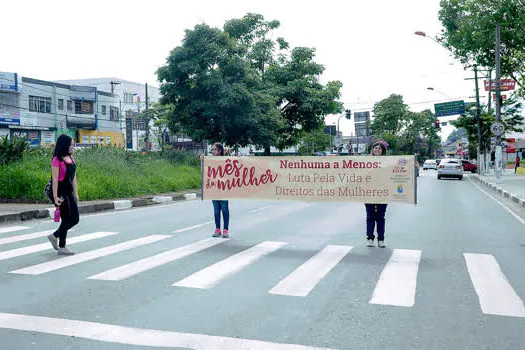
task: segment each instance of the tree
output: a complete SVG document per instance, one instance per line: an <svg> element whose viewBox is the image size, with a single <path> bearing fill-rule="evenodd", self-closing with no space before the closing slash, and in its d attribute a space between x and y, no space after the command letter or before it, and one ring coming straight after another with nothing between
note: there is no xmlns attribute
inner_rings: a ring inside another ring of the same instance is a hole
<svg viewBox="0 0 525 350"><path fill-rule="evenodd" d="M316 130L324 124L324 116L341 112L343 108L342 103L336 101L340 96L341 82L337 81L328 82L325 86L320 83L320 77L324 71L324 67L314 61L315 55L315 49L302 47L297 47L288 52L289 44L282 38L278 38L274 41L268 38L269 33L280 26L279 21L265 21L263 16L258 14L248 14L240 19L233 19L225 23L224 29L230 36L238 40L240 46L244 48L245 57L260 77L263 91L274 97L281 117L284 123L278 131L277 148L282 149L296 144L303 133ZM265 148L265 153L269 155L270 147L269 143Z"/></svg>
<svg viewBox="0 0 525 350"><path fill-rule="evenodd" d="M314 155L318 152L322 152L328 150L332 143L332 137L324 132L323 127L318 129L310 132L305 132L300 139L299 148L299 155Z"/></svg>
<svg viewBox="0 0 525 350"><path fill-rule="evenodd" d="M172 133L176 133L181 130L179 124L173 123L171 117L173 113L174 107L172 104L153 103L148 107L148 111L144 110L138 115L138 119L145 124L149 124L152 120L154 128L150 129L155 140L162 150L164 149L168 128Z"/></svg>
<svg viewBox="0 0 525 350"><path fill-rule="evenodd" d="M279 21L265 21L263 16L256 14L248 14L242 18L226 21L223 30L210 27L204 24L198 25L192 30L187 30L182 45L172 50L166 64L157 71L163 96L162 103L173 103L173 112L170 118L170 125L179 124L194 140L208 140L221 141L233 147L251 144L257 147L264 147L267 155L272 145L281 148L297 144L302 133L315 130L323 124L325 115L340 112L343 104L336 101L342 84L338 82L329 82L325 86L318 81L325 68L314 62L314 49L298 48L288 51L288 44L281 38L274 40L269 39L270 32L280 26Z"/></svg>
<svg viewBox="0 0 525 350"><path fill-rule="evenodd" d="M467 138L468 136L467 130L464 128L455 128L448 136L446 142L447 144L453 143L463 138Z"/></svg>
<svg viewBox="0 0 525 350"><path fill-rule="evenodd" d="M374 134L379 135L386 133L396 135L400 130L402 128L403 122L408 112L408 106L403 101L403 97L400 95L392 94L387 98L382 100L374 106L374 118L371 125Z"/></svg>
<svg viewBox="0 0 525 350"><path fill-rule="evenodd" d="M438 38L466 67L475 64L485 67L495 68L495 32L496 24L500 24L501 30L501 74L513 77L522 87L525 70L525 35L525 3L521 0L500 0L496 1L490 0L441 0L441 8L439 14L439 18L444 28Z"/></svg>

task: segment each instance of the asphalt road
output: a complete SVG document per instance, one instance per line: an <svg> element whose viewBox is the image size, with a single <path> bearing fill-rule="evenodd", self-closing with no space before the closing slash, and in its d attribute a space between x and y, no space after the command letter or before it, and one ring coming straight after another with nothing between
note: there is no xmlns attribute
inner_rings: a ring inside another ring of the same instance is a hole
<svg viewBox="0 0 525 350"><path fill-rule="evenodd" d="M2 350L51 349L150 349L155 346L182 349L307 349L312 348L359 349L525 349L525 273L525 220L482 191L466 175L464 180L437 180L433 171L422 171L418 181L419 205L388 205L385 249L365 247L365 212L363 204L231 201L230 239L212 238L212 204L198 200L175 204L84 216L69 237L70 248L78 253L73 257L58 257L42 232L57 227L51 220L32 221L22 227L0 226L0 337Z"/></svg>

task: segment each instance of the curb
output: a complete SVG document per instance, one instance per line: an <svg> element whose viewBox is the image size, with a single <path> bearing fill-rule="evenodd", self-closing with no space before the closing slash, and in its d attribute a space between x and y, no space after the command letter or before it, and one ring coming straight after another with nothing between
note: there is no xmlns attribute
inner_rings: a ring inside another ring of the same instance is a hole
<svg viewBox="0 0 525 350"><path fill-rule="evenodd" d="M522 207L525 208L525 199L523 199L517 196L516 195L504 190L496 185L490 182L479 177L479 175L475 175L471 177L481 184L494 192L504 198L506 198L512 201Z"/></svg>
<svg viewBox="0 0 525 350"><path fill-rule="evenodd" d="M145 197L128 200L123 200L109 201L100 203L80 205L79 210L80 215L103 211L128 209L135 207L141 207L162 204L167 204L178 201L188 201L200 198L200 192L190 192L183 194L178 194L171 196L157 196ZM21 221L26 221L34 219L53 218L55 209L56 208L52 207L44 209L25 211L18 213L0 215L0 224Z"/></svg>

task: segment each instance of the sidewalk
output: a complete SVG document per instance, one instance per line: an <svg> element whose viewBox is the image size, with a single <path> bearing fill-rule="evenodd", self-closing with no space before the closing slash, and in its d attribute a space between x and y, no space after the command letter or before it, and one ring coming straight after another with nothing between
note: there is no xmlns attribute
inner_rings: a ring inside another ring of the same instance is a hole
<svg viewBox="0 0 525 350"><path fill-rule="evenodd" d="M116 210L160 204L166 204L174 201L178 201L195 199L200 196L200 189L190 190L157 195L153 196L145 196L134 198L114 200L82 201L79 204L79 210L80 214L84 214L108 210ZM45 218L53 218L54 214L54 206L51 204L9 203L0 203L0 224L8 222L14 222Z"/></svg>
<svg viewBox="0 0 525 350"><path fill-rule="evenodd" d="M489 175L474 175L473 178L477 180L482 184L496 193L515 202L525 208L525 176L514 174L514 169L505 169L503 178L501 184L497 184L493 169Z"/></svg>

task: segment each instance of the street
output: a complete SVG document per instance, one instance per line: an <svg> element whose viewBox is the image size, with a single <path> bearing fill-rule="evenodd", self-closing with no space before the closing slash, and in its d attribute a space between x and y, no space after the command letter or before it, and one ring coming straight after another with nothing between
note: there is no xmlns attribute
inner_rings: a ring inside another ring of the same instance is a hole
<svg viewBox="0 0 525 350"><path fill-rule="evenodd" d="M45 236L58 225L50 219L0 226L0 337L3 350L54 349L150 349L154 346L186 349L292 349L326 348L335 349L525 349L523 331L525 327L525 221L508 210L484 192L466 174L464 180L437 180L435 170L425 170L418 179L418 205L389 205L387 211L385 249L366 247L364 205L360 203L329 203L230 201L230 239L213 238L213 210L210 202L201 200L82 216L79 224L68 236L69 247L77 253L73 256L58 257Z"/></svg>

